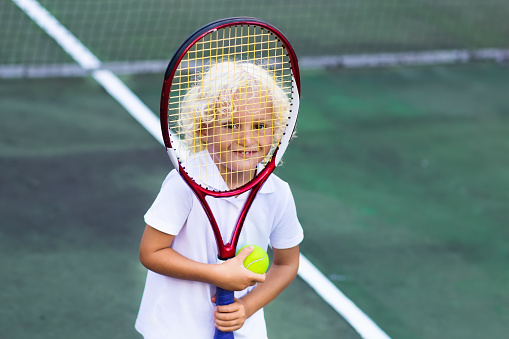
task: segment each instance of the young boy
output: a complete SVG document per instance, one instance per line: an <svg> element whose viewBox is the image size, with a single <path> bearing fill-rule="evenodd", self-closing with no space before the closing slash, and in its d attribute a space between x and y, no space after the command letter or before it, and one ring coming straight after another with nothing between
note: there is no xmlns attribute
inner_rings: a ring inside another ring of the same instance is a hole
<svg viewBox="0 0 509 339"><path fill-rule="evenodd" d="M175 170L169 173L156 199L145 216L146 227L140 244L140 261L149 269L145 289L135 328L147 339L164 338L179 338L213 339L215 327L226 332L234 331L236 339L245 338L260 339L267 338L263 308L288 286L297 274L299 259L299 244L303 238L303 232L297 217L293 197L287 184L272 173L259 192L248 212L237 248L254 243L266 250L270 242L273 249L272 265L266 274L256 274L246 269L242 262L254 249L247 247L235 257L221 264L217 264L217 248L210 224L197 198ZM179 130L185 137L185 145L190 155L184 167L197 166L201 169L212 169L213 175L205 175L200 184L219 189L234 189L250 181L270 157L284 130L284 116L288 115L289 105L288 96L263 68L252 63L225 61L212 66L186 94L179 113ZM230 234L247 197L246 193L234 197L207 200L218 222L223 237ZM215 306L215 286L235 291L235 303L224 306ZM215 93L212 99L202 93Z"/></svg>

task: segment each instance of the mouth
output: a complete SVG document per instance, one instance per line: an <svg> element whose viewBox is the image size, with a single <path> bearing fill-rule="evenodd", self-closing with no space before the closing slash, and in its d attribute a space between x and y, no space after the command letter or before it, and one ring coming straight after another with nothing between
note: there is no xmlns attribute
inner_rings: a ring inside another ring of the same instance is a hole
<svg viewBox="0 0 509 339"><path fill-rule="evenodd" d="M238 155L237 156L244 158L250 158L257 153L257 151L251 150L238 150L234 152Z"/></svg>

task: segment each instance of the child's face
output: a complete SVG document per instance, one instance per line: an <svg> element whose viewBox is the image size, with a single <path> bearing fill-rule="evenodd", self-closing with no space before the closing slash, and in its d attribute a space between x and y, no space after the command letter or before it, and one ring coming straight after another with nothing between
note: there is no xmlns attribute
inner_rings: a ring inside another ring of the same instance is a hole
<svg viewBox="0 0 509 339"><path fill-rule="evenodd" d="M261 92L246 91L236 95L233 102L236 109L231 118L224 121L217 119L202 130L202 136L201 140L206 146L221 174L230 188L238 187L251 180L258 165L270 151L274 138L274 126L272 105Z"/></svg>

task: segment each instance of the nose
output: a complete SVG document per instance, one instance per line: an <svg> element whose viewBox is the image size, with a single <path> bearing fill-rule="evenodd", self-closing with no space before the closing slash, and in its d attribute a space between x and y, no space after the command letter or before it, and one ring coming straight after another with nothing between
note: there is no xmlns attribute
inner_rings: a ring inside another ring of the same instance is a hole
<svg viewBox="0 0 509 339"><path fill-rule="evenodd" d="M247 128L243 129L239 132L239 134L238 141L239 145L246 147L251 146L253 143L253 131Z"/></svg>

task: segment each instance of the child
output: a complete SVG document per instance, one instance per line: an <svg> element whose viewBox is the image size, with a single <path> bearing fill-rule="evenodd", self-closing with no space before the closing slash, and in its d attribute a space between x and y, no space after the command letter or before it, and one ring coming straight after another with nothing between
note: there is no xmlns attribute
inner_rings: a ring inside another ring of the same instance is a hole
<svg viewBox="0 0 509 339"><path fill-rule="evenodd" d="M267 339L263 308L288 286L297 274L299 259L299 244L303 238L303 232L298 220L293 199L288 185L272 173L259 192L248 213L239 239L238 248L250 244L256 244L266 250L270 241L273 251L272 265L266 274L256 274L244 268L243 261L254 249L247 247L235 257L223 263L217 264L217 246L208 220L195 195L174 169L167 177L156 199L145 216L146 227L140 244L140 260L149 271L135 328L147 339L164 338L179 338L213 339L215 327L226 332L235 331L235 338ZM202 184L217 189L233 189L246 184L269 159L285 128L284 117L289 111L288 97L265 69L252 63L225 61L212 66L185 95L179 114L179 131L187 141L184 145L190 155L186 162L186 172L194 163L201 169L212 168L215 175L204 176ZM246 193L235 197L207 200L218 222L223 237L230 234L246 199ZM215 306L215 286L235 291L235 303L224 306ZM204 99L211 91L216 94L211 100Z"/></svg>

